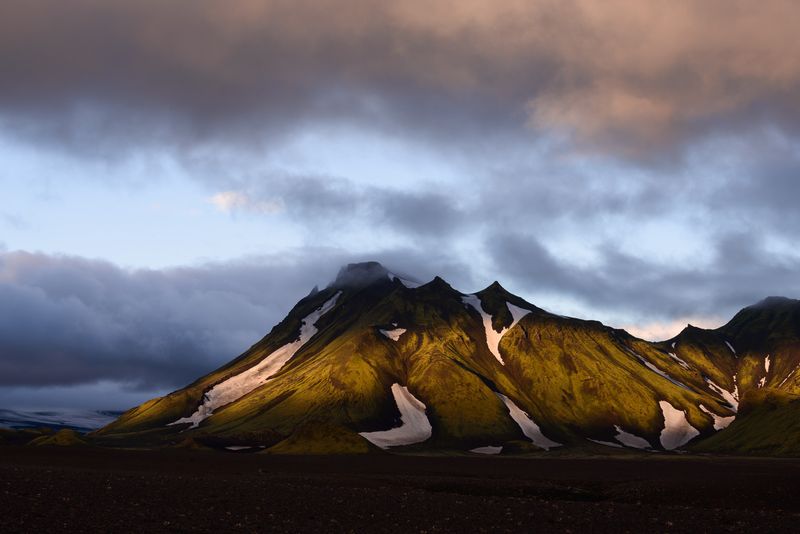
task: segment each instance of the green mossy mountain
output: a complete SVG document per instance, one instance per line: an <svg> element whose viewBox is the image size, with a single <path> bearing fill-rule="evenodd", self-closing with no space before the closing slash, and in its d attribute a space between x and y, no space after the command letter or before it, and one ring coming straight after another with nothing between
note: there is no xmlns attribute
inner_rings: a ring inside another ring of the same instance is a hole
<svg viewBox="0 0 800 534"><path fill-rule="evenodd" d="M522 442L534 448L596 446L587 440L617 447L630 445L629 434L649 449L680 448L706 451L800 454L800 440L783 430L800 412L800 303L794 300L771 298L739 312L727 325L712 331L689 326L673 339L653 344L599 323L553 315L508 292L497 281L474 295L464 295L438 277L423 286L403 279L372 262L347 266L329 287L309 293L269 334L236 359L178 391L136 407L90 437L98 443L158 445L211 438L270 448L270 452L368 452L376 448L360 434L380 432L403 426L409 416L402 411L393 385L403 386L423 408L430 428L423 440L391 448L398 451L463 451L490 446L518 450ZM262 368L271 370L255 384L244 379ZM252 442L260 434L272 436L268 444ZM280 354L292 354L285 362L276 363ZM540 431L545 441L530 436Z"/></svg>

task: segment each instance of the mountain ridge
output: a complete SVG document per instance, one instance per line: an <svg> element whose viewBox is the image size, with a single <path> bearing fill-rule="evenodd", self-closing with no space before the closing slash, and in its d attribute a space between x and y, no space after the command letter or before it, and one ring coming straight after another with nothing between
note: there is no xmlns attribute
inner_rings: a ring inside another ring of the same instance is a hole
<svg viewBox="0 0 800 534"><path fill-rule="evenodd" d="M722 436L754 432L747 421L768 398L781 398L776 409L791 411L800 390L800 351L797 302L770 301L766 309L747 307L720 329L707 330L689 327L670 340L652 343L601 323L554 315L507 291L496 281L479 292L464 295L438 276L423 285L401 277L374 261L343 267L332 284L301 299L285 318L244 354L182 389L128 411L93 436L110 443L128 440L166 444L187 436L221 438L236 442L260 432L272 436L271 441L257 444L268 449L290 439L292 450L320 450L319 440L353 445L380 435L380 447L391 450L499 451L622 447L670 450L711 443L715 451L740 451L742 438L727 442ZM784 444L769 445L782 455L797 449ZM313 425L324 425L328 432L310 432ZM772 397L758 390L778 391ZM407 443L410 434L420 441ZM728 433L728 427L744 429Z"/></svg>

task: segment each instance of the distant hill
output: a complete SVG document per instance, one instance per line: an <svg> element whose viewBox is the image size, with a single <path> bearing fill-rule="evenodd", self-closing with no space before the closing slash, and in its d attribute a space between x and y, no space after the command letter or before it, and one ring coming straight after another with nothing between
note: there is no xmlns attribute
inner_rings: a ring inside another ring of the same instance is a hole
<svg viewBox="0 0 800 534"><path fill-rule="evenodd" d="M77 410L61 411L56 410L38 411L23 411L0 409L0 427L17 429L50 427L55 430L68 429L84 432L95 430L111 422L123 413L115 411L81 411Z"/></svg>

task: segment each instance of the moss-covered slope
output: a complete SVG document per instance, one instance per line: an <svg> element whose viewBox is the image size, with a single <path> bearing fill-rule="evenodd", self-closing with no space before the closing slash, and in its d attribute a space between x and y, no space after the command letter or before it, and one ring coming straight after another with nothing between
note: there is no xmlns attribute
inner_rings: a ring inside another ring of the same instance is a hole
<svg viewBox="0 0 800 534"><path fill-rule="evenodd" d="M282 322L240 357L180 390L132 409L92 437L102 443L179 443L187 438L209 436L228 438L262 432L288 437L272 451L366 451L371 447L358 433L381 431L404 425L403 415L391 392L393 383L403 385L423 408L431 428L430 437L405 449L469 449L475 447L537 441L538 431L548 443L585 446L588 440L661 449L667 432L684 432L681 448L702 443L705 450L744 450L739 434L766 433L772 426L745 422L745 417L764 419L756 393L776 389L788 395L799 394L798 308L797 301L774 301L742 311L728 325L713 331L689 327L674 339L653 344L601 324L553 315L511 294L496 282L474 296L464 295L439 278L418 287L397 277L376 264L358 264L344 269L334 284L301 300ZM241 378L293 343L302 345L262 382L223 405L215 406L194 426L176 421L198 415L231 377ZM751 408L726 431L718 428L735 415L737 400L747 395ZM313 325L313 335L302 344L297 340ZM758 430L739 431L747 424Z"/></svg>

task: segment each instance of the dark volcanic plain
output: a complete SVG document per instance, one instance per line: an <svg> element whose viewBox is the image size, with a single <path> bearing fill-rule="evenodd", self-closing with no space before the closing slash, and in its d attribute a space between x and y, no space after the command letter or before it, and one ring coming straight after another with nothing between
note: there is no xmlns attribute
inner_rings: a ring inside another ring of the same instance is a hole
<svg viewBox="0 0 800 534"><path fill-rule="evenodd" d="M81 448L3 447L0 451L0 532L84 531L89 532L209 532L230 531L301 532L696 532L797 531L800 518L800 460L671 456L634 456L599 458L539 457L510 458L488 457L364 455L360 456L292 456L176 450L144 451Z"/></svg>

